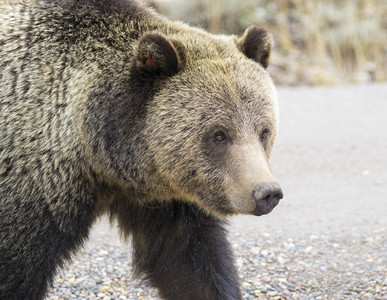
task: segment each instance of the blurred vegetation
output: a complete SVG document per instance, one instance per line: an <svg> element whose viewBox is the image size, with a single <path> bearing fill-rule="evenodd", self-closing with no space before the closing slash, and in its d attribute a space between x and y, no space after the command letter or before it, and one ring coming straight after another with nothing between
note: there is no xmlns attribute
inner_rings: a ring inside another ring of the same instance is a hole
<svg viewBox="0 0 387 300"><path fill-rule="evenodd" d="M192 1L176 0L144 0L150 5L163 14L168 16L172 19L185 21L192 25L199 26L215 33L236 34L241 34L248 25L255 24L267 28L273 35L275 42L275 48L272 55L269 71L277 84L290 85L304 85L358 83L387 80L387 0L381 0L243 0L196 0Z"/></svg>

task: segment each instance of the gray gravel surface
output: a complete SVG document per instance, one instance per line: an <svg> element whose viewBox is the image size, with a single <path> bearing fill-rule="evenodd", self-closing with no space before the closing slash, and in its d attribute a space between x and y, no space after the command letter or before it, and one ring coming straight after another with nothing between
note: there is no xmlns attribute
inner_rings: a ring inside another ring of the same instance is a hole
<svg viewBox="0 0 387 300"><path fill-rule="evenodd" d="M263 217L237 216L230 221L230 240L233 246L240 275L244 299L387 299L387 102L387 83L362 86L302 88L279 88L280 120L280 131L271 160L272 168L284 190L285 197L272 213ZM57 275L49 294L49 299L158 299L156 291L132 277L130 245L121 244L114 226L110 228L105 218L94 227L90 240L70 264Z"/></svg>

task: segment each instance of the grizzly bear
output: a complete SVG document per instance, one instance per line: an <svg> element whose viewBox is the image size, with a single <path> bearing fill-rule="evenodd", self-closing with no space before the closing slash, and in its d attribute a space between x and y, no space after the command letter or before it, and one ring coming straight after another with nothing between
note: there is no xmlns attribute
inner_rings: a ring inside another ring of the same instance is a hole
<svg viewBox="0 0 387 300"><path fill-rule="evenodd" d="M235 214L268 214L282 198L282 191L273 176L268 163L277 129L277 106L275 89L266 69L273 41L266 30L251 26L240 36L212 35L200 29L169 20L133 0L41 0L19 1L11 0L0 3L0 298L5 299L43 299L55 273L87 239L92 224L103 214L108 214L112 220L117 220L123 235L132 237L136 274L149 281L164 299L241 299L239 282L225 228L226 217Z"/></svg>

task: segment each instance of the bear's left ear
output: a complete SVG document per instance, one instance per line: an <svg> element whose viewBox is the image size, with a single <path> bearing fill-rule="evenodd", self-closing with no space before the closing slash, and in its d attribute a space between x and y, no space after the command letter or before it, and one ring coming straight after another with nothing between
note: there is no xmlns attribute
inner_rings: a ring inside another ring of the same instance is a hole
<svg viewBox="0 0 387 300"><path fill-rule="evenodd" d="M181 69L181 59L178 51L171 41L162 35L157 33L146 33L139 41L137 55L136 67L143 73L151 75L173 76Z"/></svg>
<svg viewBox="0 0 387 300"><path fill-rule="evenodd" d="M269 67L268 66L270 54L273 42L271 35L263 28L259 28L253 25L247 28L244 33L242 37L236 39L237 45L241 52L245 54L249 58L254 60L259 63L265 68Z"/></svg>

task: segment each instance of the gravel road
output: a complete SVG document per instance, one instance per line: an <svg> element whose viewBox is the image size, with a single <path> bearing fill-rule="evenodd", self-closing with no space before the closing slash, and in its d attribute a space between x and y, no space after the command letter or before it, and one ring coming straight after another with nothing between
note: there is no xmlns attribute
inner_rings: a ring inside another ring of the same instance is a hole
<svg viewBox="0 0 387 300"><path fill-rule="evenodd" d="M387 299L387 122L387 83L362 86L301 88L279 88L280 120L280 130L271 160L272 168L284 191L285 197L272 213L263 217L237 216L230 221L230 236L235 252L241 280L244 299ZM156 291L132 278L129 246L120 243L115 228L110 229L105 218L95 226L90 240L72 262L56 278L49 294L49 299L158 299Z"/></svg>

